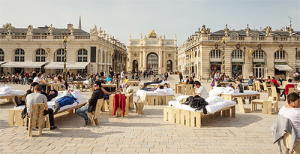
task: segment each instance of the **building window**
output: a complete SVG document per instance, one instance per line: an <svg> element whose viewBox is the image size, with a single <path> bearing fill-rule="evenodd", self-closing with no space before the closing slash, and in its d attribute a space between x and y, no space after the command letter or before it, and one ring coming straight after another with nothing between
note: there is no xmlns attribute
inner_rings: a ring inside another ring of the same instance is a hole
<svg viewBox="0 0 300 154"><path fill-rule="evenodd" d="M87 50L85 49L82 49L78 50L78 60L76 61L81 62L87 62Z"/></svg>
<svg viewBox="0 0 300 154"><path fill-rule="evenodd" d="M242 59L243 58L243 54L242 50L233 50L232 53L232 59Z"/></svg>
<svg viewBox="0 0 300 154"><path fill-rule="evenodd" d="M24 50L19 48L20 49L16 49L15 52L15 62L24 62L25 52Z"/></svg>
<svg viewBox="0 0 300 154"><path fill-rule="evenodd" d="M237 40L239 35L238 33L234 32L230 34L230 40Z"/></svg>
<svg viewBox="0 0 300 154"><path fill-rule="evenodd" d="M296 55L296 60L300 60L300 51L298 51Z"/></svg>
<svg viewBox="0 0 300 154"><path fill-rule="evenodd" d="M255 50L253 53L253 59L264 59L264 51L260 50Z"/></svg>
<svg viewBox="0 0 300 154"><path fill-rule="evenodd" d="M87 67L84 68L86 69L78 69L77 72L78 73L82 75L82 76L87 74Z"/></svg>
<svg viewBox="0 0 300 154"><path fill-rule="evenodd" d="M34 61L39 62L45 62L45 57L46 59L45 54L45 50L43 49L39 49L37 50L36 51L36 60Z"/></svg>
<svg viewBox="0 0 300 154"><path fill-rule="evenodd" d="M63 72L63 69L56 69L56 74L59 74Z"/></svg>
<svg viewBox="0 0 300 154"><path fill-rule="evenodd" d="M279 51L276 51L274 56L276 60L277 59L281 60L282 58L282 60L285 59L285 54L286 54L284 50L278 50Z"/></svg>
<svg viewBox="0 0 300 154"><path fill-rule="evenodd" d="M211 50L210 54L210 58L221 58L221 50Z"/></svg>
<svg viewBox="0 0 300 154"><path fill-rule="evenodd" d="M4 61L4 52L0 47L0 61Z"/></svg>
<svg viewBox="0 0 300 154"><path fill-rule="evenodd" d="M56 62L64 62L64 49L58 49L56 53Z"/></svg>

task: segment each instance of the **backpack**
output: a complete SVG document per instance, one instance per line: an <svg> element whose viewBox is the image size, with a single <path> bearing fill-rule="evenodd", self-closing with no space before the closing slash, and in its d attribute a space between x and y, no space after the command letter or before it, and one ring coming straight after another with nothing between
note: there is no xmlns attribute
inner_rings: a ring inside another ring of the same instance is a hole
<svg viewBox="0 0 300 154"><path fill-rule="evenodd" d="M196 108L196 110L194 111L201 110L203 107L203 113L206 114L207 114L207 110L206 110L205 106L209 104L205 101L205 99L197 95L195 96L194 97L192 96L188 97L187 102L186 100L185 105L189 105L192 108Z"/></svg>

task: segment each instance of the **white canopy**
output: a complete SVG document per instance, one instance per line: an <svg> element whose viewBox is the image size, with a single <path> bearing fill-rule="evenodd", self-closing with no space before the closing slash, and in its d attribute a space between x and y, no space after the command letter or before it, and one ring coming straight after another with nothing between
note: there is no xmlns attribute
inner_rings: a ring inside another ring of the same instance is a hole
<svg viewBox="0 0 300 154"><path fill-rule="evenodd" d="M88 62L67 62L66 65L66 69L85 69L85 67L90 63ZM64 62L51 62L51 63L45 66L44 68L47 69L63 69L64 67Z"/></svg>
<svg viewBox="0 0 300 154"><path fill-rule="evenodd" d="M275 68L279 70L280 71L293 71L293 69L287 65L275 65Z"/></svg>
<svg viewBox="0 0 300 154"><path fill-rule="evenodd" d="M25 68L42 68L40 67L48 62L9 62L7 63L6 63L0 66L5 67L10 67Z"/></svg>
<svg viewBox="0 0 300 154"><path fill-rule="evenodd" d="M98 63L98 65L106 65L106 63Z"/></svg>

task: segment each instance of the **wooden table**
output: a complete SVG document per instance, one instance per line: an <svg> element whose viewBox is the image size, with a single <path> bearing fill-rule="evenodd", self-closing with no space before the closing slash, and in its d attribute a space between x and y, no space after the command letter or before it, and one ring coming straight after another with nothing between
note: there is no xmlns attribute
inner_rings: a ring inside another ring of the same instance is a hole
<svg viewBox="0 0 300 154"><path fill-rule="evenodd" d="M9 102L12 102L12 98L13 100L15 96L19 97L20 100L25 100L25 94L21 95L14 95L4 96L0 96L0 99L6 99L8 103Z"/></svg>
<svg viewBox="0 0 300 154"><path fill-rule="evenodd" d="M131 86L138 86L140 82L141 81L135 80L129 80L128 85Z"/></svg>
<svg viewBox="0 0 300 154"><path fill-rule="evenodd" d="M250 103L252 98L251 97L256 97L256 99L260 99L260 93L259 93L256 91L249 91L245 90L244 93L239 93L227 94L225 93L221 94L221 97L226 100L232 100L232 98L238 98L238 103L240 112L242 113L246 113L243 103L242 98L247 97L249 97L249 99Z"/></svg>
<svg viewBox="0 0 300 154"><path fill-rule="evenodd" d="M125 112L124 116L128 116L128 112L130 108L131 109L132 107L133 110L133 93L127 93L125 94L126 98L126 101ZM115 94L111 94L109 97L109 115L112 116L113 116L113 99ZM131 108L129 107L131 106Z"/></svg>

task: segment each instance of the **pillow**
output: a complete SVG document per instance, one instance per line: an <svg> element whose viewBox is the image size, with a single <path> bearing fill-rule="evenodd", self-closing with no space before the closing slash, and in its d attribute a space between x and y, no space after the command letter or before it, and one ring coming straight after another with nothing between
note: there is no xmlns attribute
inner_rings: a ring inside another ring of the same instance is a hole
<svg viewBox="0 0 300 154"><path fill-rule="evenodd" d="M214 87L213 89L209 91L209 96L217 96L221 94L225 91L225 88L223 87Z"/></svg>

